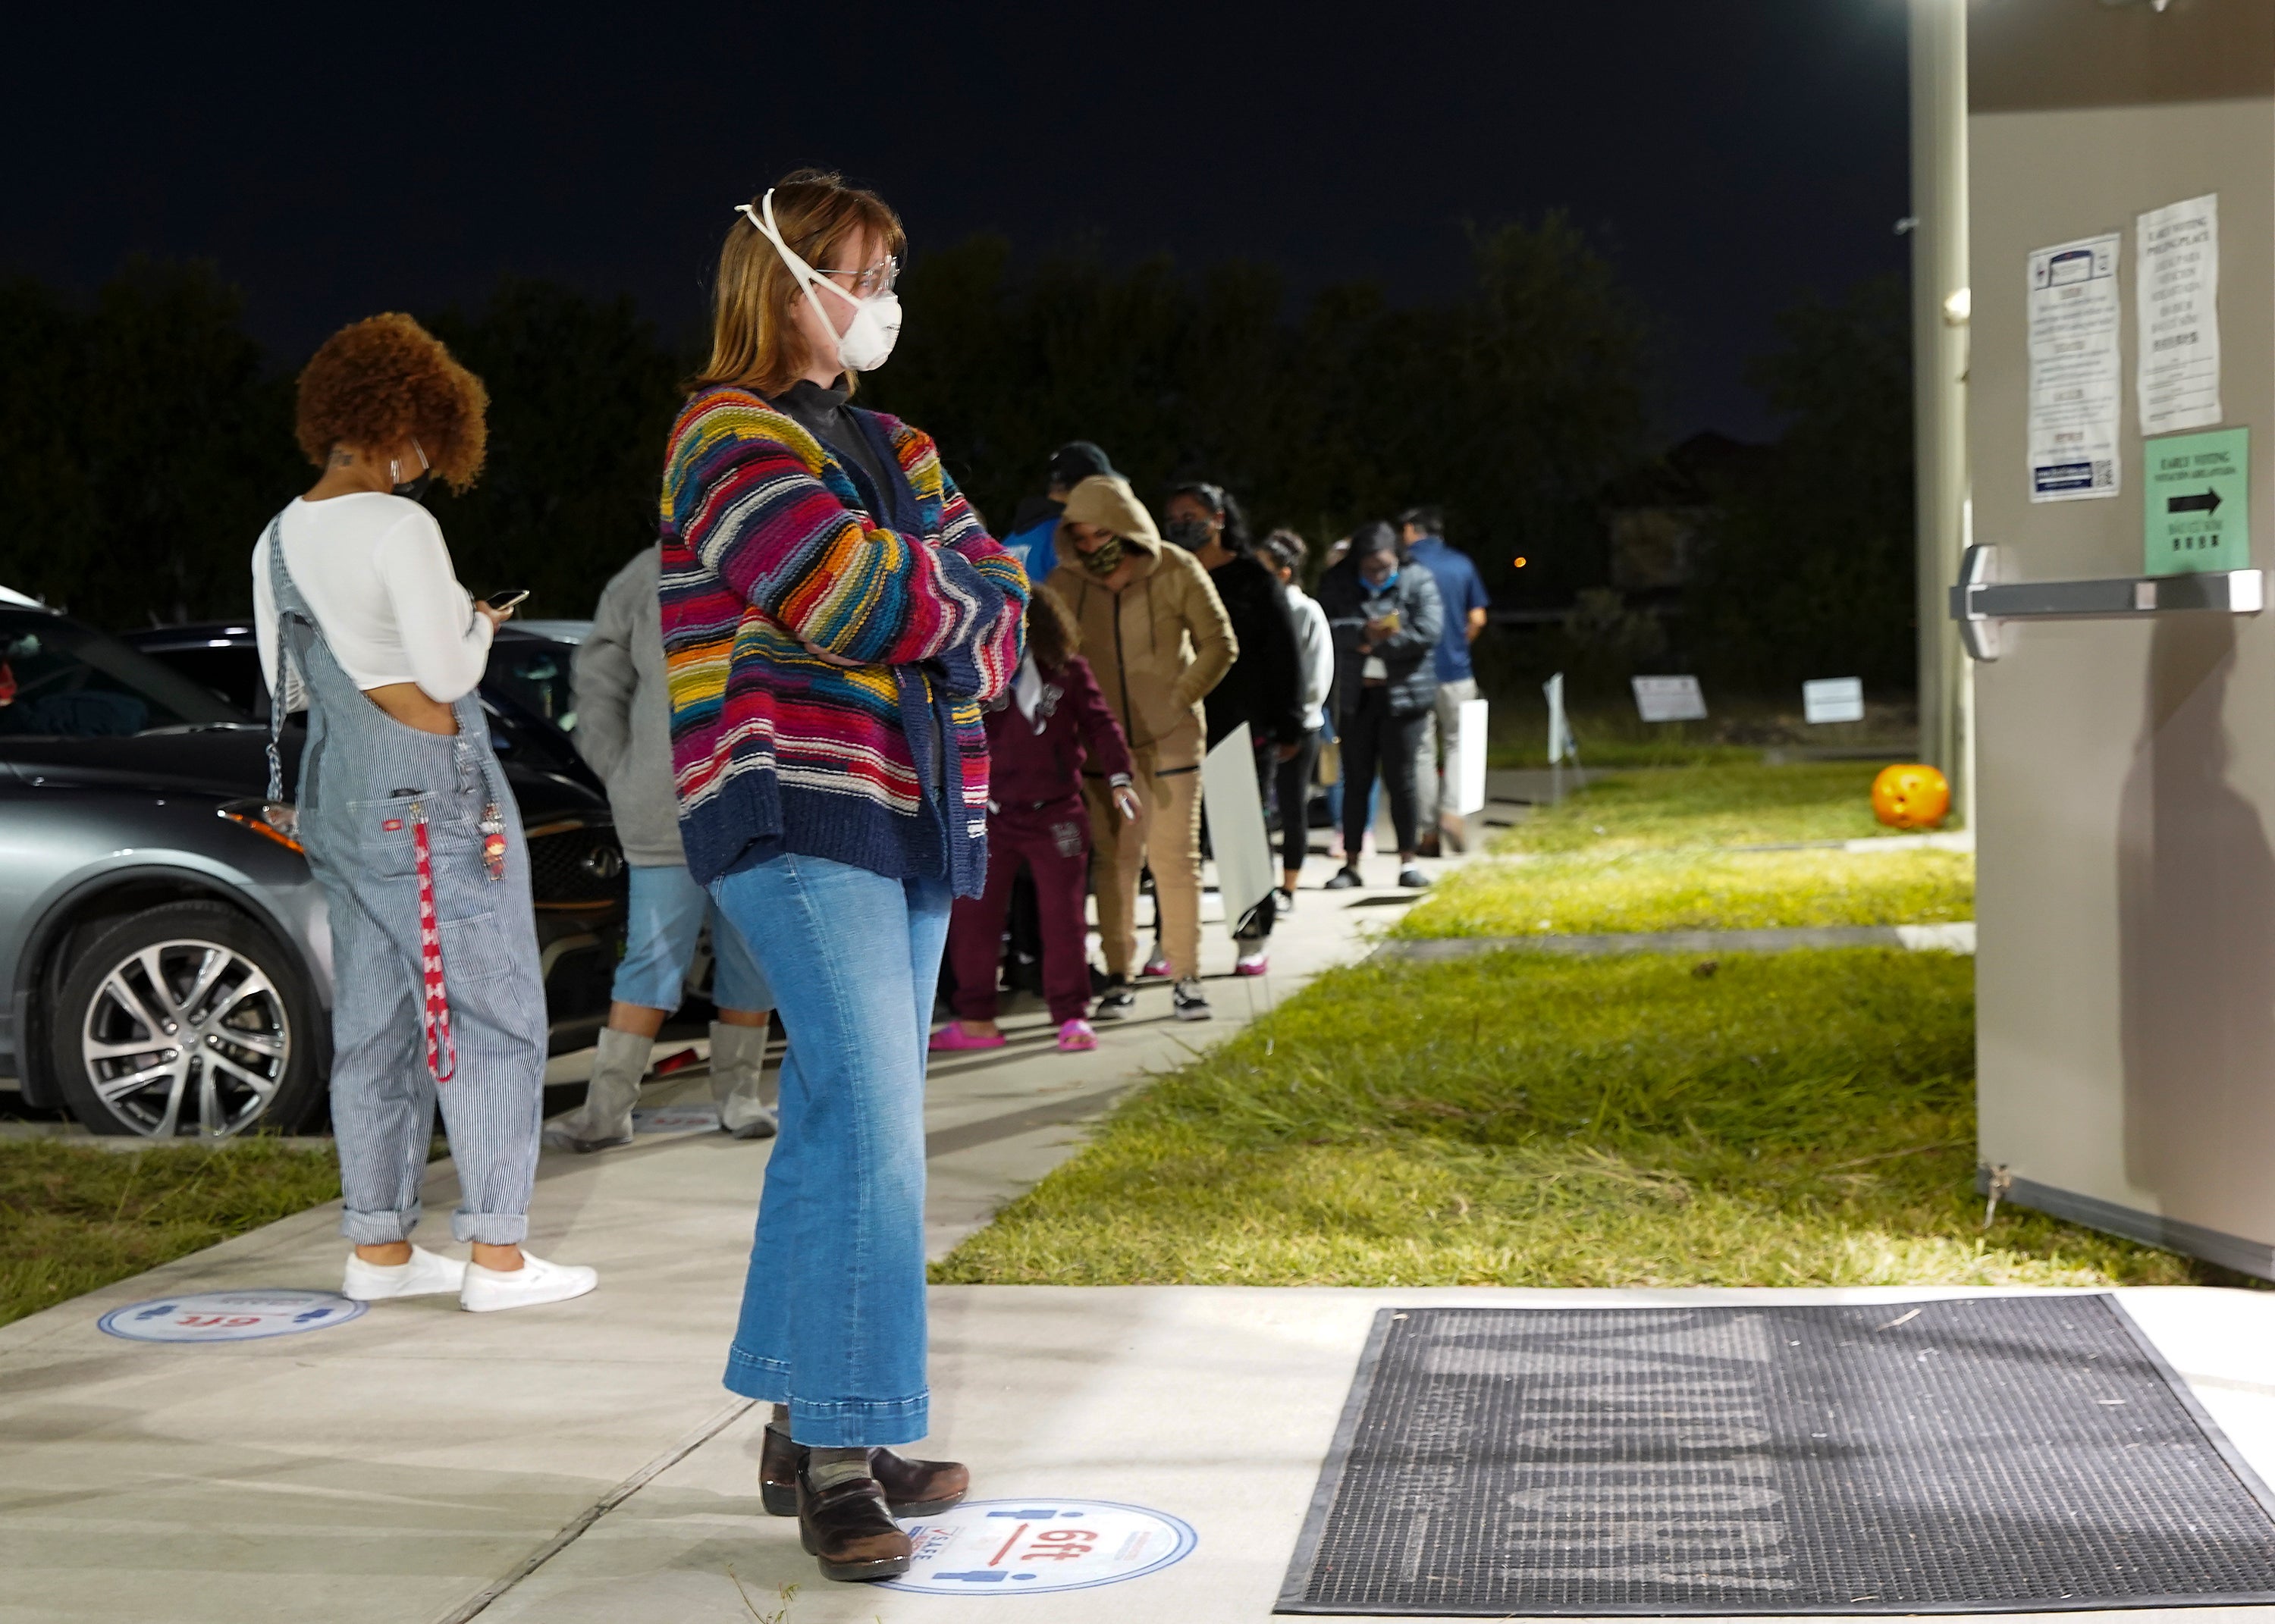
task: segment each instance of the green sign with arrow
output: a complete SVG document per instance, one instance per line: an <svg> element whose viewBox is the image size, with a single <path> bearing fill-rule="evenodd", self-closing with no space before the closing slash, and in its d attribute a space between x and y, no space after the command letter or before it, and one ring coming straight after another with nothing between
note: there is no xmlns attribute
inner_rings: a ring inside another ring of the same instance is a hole
<svg viewBox="0 0 2275 1624"><path fill-rule="evenodd" d="M2249 569L2249 429L2239 427L2164 437L2144 442L2144 570L2150 576Z"/></svg>

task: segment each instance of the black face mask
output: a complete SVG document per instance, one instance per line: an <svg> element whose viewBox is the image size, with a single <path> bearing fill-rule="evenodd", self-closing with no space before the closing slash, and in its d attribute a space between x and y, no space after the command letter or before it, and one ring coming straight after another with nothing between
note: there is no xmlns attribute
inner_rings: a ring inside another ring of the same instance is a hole
<svg viewBox="0 0 2275 1624"><path fill-rule="evenodd" d="M1205 522L1192 519L1173 521L1167 528L1164 538L1187 551L1197 551L1207 543L1210 538L1209 527Z"/></svg>
<svg viewBox="0 0 2275 1624"><path fill-rule="evenodd" d="M431 486L435 472L430 467L423 470L413 479L393 485L390 488L390 494L422 503Z"/></svg>

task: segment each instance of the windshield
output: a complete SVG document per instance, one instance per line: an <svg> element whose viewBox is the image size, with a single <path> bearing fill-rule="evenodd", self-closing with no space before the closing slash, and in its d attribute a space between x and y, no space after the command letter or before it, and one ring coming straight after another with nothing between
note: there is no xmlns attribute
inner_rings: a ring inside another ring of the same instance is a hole
<svg viewBox="0 0 2275 1624"><path fill-rule="evenodd" d="M0 610L0 736L77 737L125 736L166 728L249 722L249 719L214 693L158 661L103 634L59 616L27 611Z"/></svg>
<svg viewBox="0 0 2275 1624"><path fill-rule="evenodd" d="M575 729L576 714L571 676L573 651L570 646L548 639L502 637L493 641L487 669L486 684L500 688L538 715L566 733Z"/></svg>

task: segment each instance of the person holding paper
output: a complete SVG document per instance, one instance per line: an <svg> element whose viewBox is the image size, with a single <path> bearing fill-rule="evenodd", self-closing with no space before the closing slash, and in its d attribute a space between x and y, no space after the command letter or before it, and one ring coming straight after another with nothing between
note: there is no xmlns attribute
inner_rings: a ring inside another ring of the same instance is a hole
<svg viewBox="0 0 2275 1624"><path fill-rule="evenodd" d="M1244 514L1231 492L1213 484L1194 483L1178 487L1169 498L1168 539L1190 551L1206 570L1230 621L1240 655L1205 703L1207 744L1212 750L1243 723L1248 726L1260 803L1269 803L1277 765L1297 757L1307 733L1303 722L1301 656L1294 623L1275 579L1253 556ZM1266 944L1277 910L1275 896L1268 895L1237 924L1236 975L1259 975L1268 971Z"/></svg>
<svg viewBox="0 0 2275 1624"><path fill-rule="evenodd" d="M1417 767L1417 820L1423 856L1438 856L1441 841L1460 852L1464 836L1462 820L1442 814L1446 794L1445 775L1459 770L1462 704L1478 696L1470 649L1486 624L1490 600L1474 560L1445 540L1442 510L1427 505L1410 509L1399 517L1400 531L1410 561L1430 572L1444 606L1444 624L1434 658L1437 686L1432 715L1425 721ZM1442 742L1444 767L1440 767L1439 747Z"/></svg>
<svg viewBox="0 0 2275 1624"><path fill-rule="evenodd" d="M1355 531L1349 557L1321 578L1319 597L1334 637L1337 661L1335 706L1344 771L1345 867L1327 882L1330 889L1351 888L1364 883L1357 866L1375 774L1379 768L1389 797L1400 857L1399 885L1421 889L1429 882L1417 863L1416 760L1424 721L1432 712L1437 684L1434 659L1443 624L1442 601L1429 572L1405 562L1395 532L1378 520Z"/></svg>

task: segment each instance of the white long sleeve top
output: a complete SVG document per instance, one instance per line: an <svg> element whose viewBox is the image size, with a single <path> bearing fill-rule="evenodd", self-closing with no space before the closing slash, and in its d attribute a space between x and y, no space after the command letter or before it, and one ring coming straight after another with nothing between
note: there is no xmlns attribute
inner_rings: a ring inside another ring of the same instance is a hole
<svg viewBox="0 0 2275 1624"><path fill-rule="evenodd" d="M340 665L361 690L411 681L438 702L450 703L475 689L486 667L494 629L457 580L438 524L419 503L386 494L367 492L312 502L298 498L284 510L280 530L285 564ZM278 691L277 605L270 580L268 533L265 530L253 554L253 601L261 659L272 693Z"/></svg>
<svg viewBox="0 0 2275 1624"><path fill-rule="evenodd" d="M1330 628L1323 608L1291 581L1281 587L1295 628L1303 664L1301 691L1304 727L1315 732L1324 725L1324 704L1334 680L1334 657Z"/></svg>

